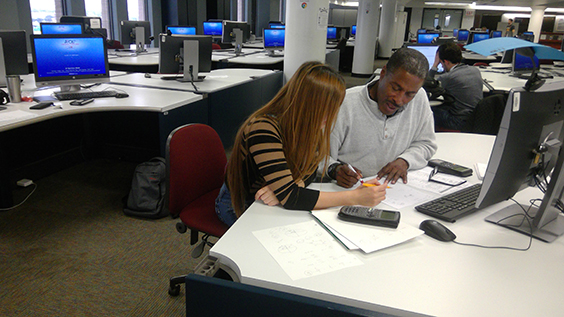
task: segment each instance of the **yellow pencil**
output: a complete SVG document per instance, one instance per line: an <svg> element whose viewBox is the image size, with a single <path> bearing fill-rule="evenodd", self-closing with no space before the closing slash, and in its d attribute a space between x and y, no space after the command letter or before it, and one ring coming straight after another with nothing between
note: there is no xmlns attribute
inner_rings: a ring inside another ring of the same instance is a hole
<svg viewBox="0 0 564 317"><path fill-rule="evenodd" d="M363 186L370 187L376 186L378 185L367 183L362 183ZM389 189L392 187L388 186L385 188Z"/></svg>

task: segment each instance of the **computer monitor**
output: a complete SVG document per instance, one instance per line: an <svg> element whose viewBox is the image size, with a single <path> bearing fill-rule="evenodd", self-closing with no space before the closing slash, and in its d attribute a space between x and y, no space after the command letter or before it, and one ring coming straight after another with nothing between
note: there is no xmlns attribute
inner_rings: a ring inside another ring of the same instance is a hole
<svg viewBox="0 0 564 317"><path fill-rule="evenodd" d="M270 24L269 22L268 28L272 28L285 29L285 24L284 24L281 22L271 22Z"/></svg>
<svg viewBox="0 0 564 317"><path fill-rule="evenodd" d="M517 76L525 74L529 74L533 72L534 69L538 70L540 66L540 60L535 56L533 56L533 60L526 54L531 54L524 51L533 49L529 47L513 49L512 73Z"/></svg>
<svg viewBox="0 0 564 317"><path fill-rule="evenodd" d="M151 29L149 21L134 21L124 20L120 22L120 27L121 43L124 45L128 45L135 44L137 48L136 50L140 51L144 50L144 45L150 44L151 40Z"/></svg>
<svg viewBox="0 0 564 317"><path fill-rule="evenodd" d="M561 213L563 204L561 200L564 186L564 155L561 155L564 138L564 112L561 108L564 103L564 82L549 82L534 91L527 91L523 88L515 88L510 91L498 134L496 138L478 199L475 207L483 208L511 198L520 190L541 183L545 194L541 203L531 207L525 215L522 207L514 204L488 216L486 220L523 233L540 239L549 243L564 233L564 225ZM550 180L542 175L549 175L552 169Z"/></svg>
<svg viewBox="0 0 564 317"><path fill-rule="evenodd" d="M183 35L196 35L196 27L185 26L177 25L167 25L164 30L168 33L170 30L170 34Z"/></svg>
<svg viewBox="0 0 564 317"><path fill-rule="evenodd" d="M100 36L91 34L75 35L31 35L31 44L36 87L60 85L62 91L67 91L80 90L80 84L86 84L108 82L110 78L109 71L107 51L105 45L105 39Z"/></svg>
<svg viewBox="0 0 564 317"><path fill-rule="evenodd" d="M338 39L337 36L337 28L335 27L327 27L327 40L332 41L336 41Z"/></svg>
<svg viewBox="0 0 564 317"><path fill-rule="evenodd" d="M76 16L62 16L59 21L61 23L79 23L83 25L83 32L86 34L90 34L92 31L92 29L98 29L102 28L102 21L101 17Z"/></svg>
<svg viewBox="0 0 564 317"><path fill-rule="evenodd" d="M419 33L417 36L417 43L424 44L429 44L433 42L433 39L440 36L440 33Z"/></svg>
<svg viewBox="0 0 564 317"><path fill-rule="evenodd" d="M502 31L492 31L491 34L491 38L503 37L502 36Z"/></svg>
<svg viewBox="0 0 564 317"><path fill-rule="evenodd" d="M460 42L466 42L468 39L470 31L465 29L460 29L458 32L457 40Z"/></svg>
<svg viewBox="0 0 564 317"><path fill-rule="evenodd" d="M211 68L212 44L213 40L211 36L203 35L175 35L159 34L159 73L164 74L182 74L185 76L162 77L165 79L173 78L182 81L201 81L204 77L199 77L197 73L204 72L210 72ZM192 73L190 76L190 69L192 69ZM186 48L185 44L189 45Z"/></svg>
<svg viewBox="0 0 564 317"><path fill-rule="evenodd" d="M519 38L532 42L534 42L534 33L529 31L530 32L525 32L520 36L519 37Z"/></svg>
<svg viewBox="0 0 564 317"><path fill-rule="evenodd" d="M80 23L59 23L41 22L40 24L41 34L83 34L84 25Z"/></svg>
<svg viewBox="0 0 564 317"><path fill-rule="evenodd" d="M453 29L453 37L457 38L458 37L458 33L459 29Z"/></svg>
<svg viewBox="0 0 564 317"><path fill-rule="evenodd" d="M441 45L441 44L449 42L454 42L456 38L454 37L435 37L432 41L433 44Z"/></svg>
<svg viewBox="0 0 564 317"><path fill-rule="evenodd" d="M503 63L512 63L513 61L514 50L507 50L505 51L504 51L500 62Z"/></svg>
<svg viewBox="0 0 564 317"><path fill-rule="evenodd" d="M275 55L275 51L284 49L285 35L285 29L276 29L265 28L263 31L263 38L265 51L266 49L270 55Z"/></svg>
<svg viewBox="0 0 564 317"><path fill-rule="evenodd" d="M348 39L350 36L350 32L351 28L350 27L342 26L336 26L336 30L337 38L338 40L343 39Z"/></svg>
<svg viewBox="0 0 564 317"><path fill-rule="evenodd" d="M26 34L25 30L13 30L15 31L0 30L0 86L6 86L6 75L25 75L29 73L29 69L27 57L26 38Z"/></svg>
<svg viewBox="0 0 564 317"><path fill-rule="evenodd" d="M352 36L356 36L356 25L352 25L351 30L351 34Z"/></svg>
<svg viewBox="0 0 564 317"><path fill-rule="evenodd" d="M434 62L438 46L437 44L426 44L422 45L408 45L405 47L416 50L423 54L426 58L428 61L429 65L429 69L431 68ZM437 70L439 73L444 72L444 70L441 64L439 64Z"/></svg>
<svg viewBox="0 0 564 317"><path fill-rule="evenodd" d="M203 24L204 35L208 35L212 36L216 38L220 38L222 35L222 30L223 26L222 21L204 21Z"/></svg>
<svg viewBox="0 0 564 317"><path fill-rule="evenodd" d="M427 33L427 30L424 28L420 28L422 29L418 29L417 34Z"/></svg>
<svg viewBox="0 0 564 317"><path fill-rule="evenodd" d="M242 53L242 44L249 41L251 36L250 26L247 22L237 21L230 21L224 20L222 27L222 42L225 43L233 44L235 48L235 53L238 55Z"/></svg>
<svg viewBox="0 0 564 317"><path fill-rule="evenodd" d="M468 44L474 43L478 42L482 40L489 39L489 33L487 32L471 32L469 37L468 40Z"/></svg>

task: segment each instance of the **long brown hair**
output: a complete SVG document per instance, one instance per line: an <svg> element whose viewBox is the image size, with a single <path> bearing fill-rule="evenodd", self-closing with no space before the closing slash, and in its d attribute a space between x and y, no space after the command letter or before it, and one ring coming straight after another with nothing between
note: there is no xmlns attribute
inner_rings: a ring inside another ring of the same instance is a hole
<svg viewBox="0 0 564 317"><path fill-rule="evenodd" d="M339 108L344 98L346 87L344 80L334 69L320 62L307 62L302 65L271 101L255 112L243 123L236 136L231 156L227 166L226 181L231 194L232 205L238 217L244 212L244 203L247 194L243 182L245 175L243 175L244 153L249 153L248 149L242 150L245 127L258 118L268 116L277 122L280 127L284 153L293 178L296 182L303 179L314 172L322 160L327 160L329 154L330 140L330 134L337 116Z"/></svg>

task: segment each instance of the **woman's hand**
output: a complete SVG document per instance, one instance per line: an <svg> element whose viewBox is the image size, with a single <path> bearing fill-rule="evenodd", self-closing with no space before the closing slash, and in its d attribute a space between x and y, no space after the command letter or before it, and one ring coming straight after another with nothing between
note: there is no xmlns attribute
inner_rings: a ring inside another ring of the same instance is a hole
<svg viewBox="0 0 564 317"><path fill-rule="evenodd" d="M372 207L377 205L385 199L386 191L388 187L388 183L387 181L381 184L375 179L371 179L373 180L365 181L364 185L355 190L358 195L356 204L364 206Z"/></svg>
<svg viewBox="0 0 564 317"><path fill-rule="evenodd" d="M264 186L263 188L259 189L255 195L255 200L262 200L266 205L270 206L274 206L280 204L279 200L277 198L274 193L268 186Z"/></svg>

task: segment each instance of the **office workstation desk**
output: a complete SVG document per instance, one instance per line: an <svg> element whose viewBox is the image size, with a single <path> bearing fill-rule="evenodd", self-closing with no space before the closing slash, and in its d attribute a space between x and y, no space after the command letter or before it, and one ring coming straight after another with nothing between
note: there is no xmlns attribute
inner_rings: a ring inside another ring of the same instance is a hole
<svg viewBox="0 0 564 317"><path fill-rule="evenodd" d="M204 80L193 85L189 82L182 82L174 80L162 80L161 77L170 75L153 74L148 79L143 73L134 73L112 78L111 83L127 86L154 88L173 91L183 91L196 93L203 96L208 108L208 124L217 131L223 143L224 147L229 148L232 144L236 133L241 124L249 115L272 99L282 86L283 82L283 72L270 70L238 68L228 68L226 69L215 69L208 73L199 73L206 76Z"/></svg>
<svg viewBox="0 0 564 317"><path fill-rule="evenodd" d="M207 103L202 95L186 92L106 84L90 88L94 90L114 90L129 94L128 98L96 98L93 102L83 106L71 106L70 101L55 101L53 106L40 110L29 110L35 102L8 103L5 110L0 111L0 188L2 194L0 205L4 207L11 205L11 190L20 178L38 179L90 157L105 157L129 159L136 161L146 160L154 156L164 156L168 134L176 127L189 123L208 123ZM33 75L25 75L23 79L23 95L43 96L52 94L53 89L36 89Z"/></svg>
<svg viewBox="0 0 564 317"><path fill-rule="evenodd" d="M564 284L564 239L560 238L550 244L534 240L529 251L518 251L499 249L489 249L459 245L452 242L441 242L426 235L418 236L401 244L367 254L359 250L348 251L356 256L363 264L314 276L293 280L253 234L258 231L314 221L309 213L302 211L290 211L277 206L271 207L255 202L218 241L210 250L210 257L217 258L221 264L232 270L238 280L243 283L403 316L431 315L436 316L559 316L564 310L564 303L561 298L561 289ZM529 237L505 228L483 221L486 216L514 202L504 201L451 223L445 223L457 236L456 241L481 245L526 248L529 243ZM437 133L437 141L439 147L435 157L470 167L475 163L487 163L494 141L494 136L456 133ZM413 205L401 209L401 223L416 227L429 217L414 210ZM542 198L540 191L535 188L528 188L516 195L515 200L528 207L530 198ZM335 184L322 184L323 190L339 190ZM472 182L478 182L475 172L468 180ZM280 251L291 252L290 246Z"/></svg>

